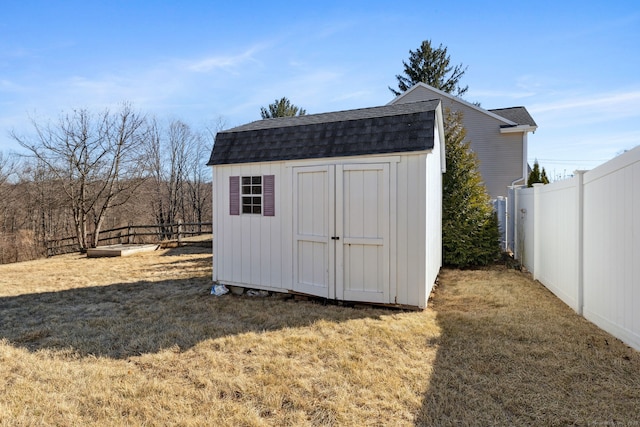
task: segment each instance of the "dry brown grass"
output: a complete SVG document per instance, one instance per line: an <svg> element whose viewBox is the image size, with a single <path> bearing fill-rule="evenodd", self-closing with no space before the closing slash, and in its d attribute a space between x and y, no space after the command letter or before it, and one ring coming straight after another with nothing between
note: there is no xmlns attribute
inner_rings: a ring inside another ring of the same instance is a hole
<svg viewBox="0 0 640 427"><path fill-rule="evenodd" d="M433 373L418 419L425 425L565 425L619 426L640 425L640 354L579 316L542 286L517 271L492 269L484 271L444 271L441 278L443 285L437 292L431 309L437 312L436 322L442 329Z"/></svg>
<svg viewBox="0 0 640 427"><path fill-rule="evenodd" d="M575 314L540 286L519 273L506 270L470 271L444 271L434 300L425 312L406 312L375 308L355 308L270 297L210 296L211 256L200 249L181 248L115 259L93 259L72 255L0 267L0 425L485 425L629 425L640 424L640 355Z"/></svg>

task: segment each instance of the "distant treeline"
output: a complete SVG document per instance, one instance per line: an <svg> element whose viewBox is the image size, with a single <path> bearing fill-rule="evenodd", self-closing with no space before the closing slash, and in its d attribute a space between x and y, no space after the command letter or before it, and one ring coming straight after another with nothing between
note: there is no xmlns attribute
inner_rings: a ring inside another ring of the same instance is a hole
<svg viewBox="0 0 640 427"><path fill-rule="evenodd" d="M205 164L209 156L215 131L198 132L182 121L174 120L163 125L132 110L129 105L125 104L114 113L107 110L96 114L86 110L79 110L61 117L57 123L33 123L33 132L25 136L12 133L12 137L26 150L19 156L0 152L0 263L16 262L47 256L47 242L75 235L77 246L81 250L96 246L101 230L134 224L202 223L211 221L211 174Z"/></svg>

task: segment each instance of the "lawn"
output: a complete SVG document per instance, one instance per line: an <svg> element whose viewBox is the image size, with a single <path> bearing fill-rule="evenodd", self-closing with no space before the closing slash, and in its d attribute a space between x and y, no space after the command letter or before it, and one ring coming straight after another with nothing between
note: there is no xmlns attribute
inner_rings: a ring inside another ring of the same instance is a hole
<svg viewBox="0 0 640 427"><path fill-rule="evenodd" d="M178 248L120 258L88 258L73 254L0 267L0 425L228 425L232 426L289 425L565 425L622 426L640 425L640 354L575 314L543 287L520 272L499 267L474 271L443 270L428 310L418 312L369 307L349 307L281 297L211 296L211 255L202 248Z"/></svg>

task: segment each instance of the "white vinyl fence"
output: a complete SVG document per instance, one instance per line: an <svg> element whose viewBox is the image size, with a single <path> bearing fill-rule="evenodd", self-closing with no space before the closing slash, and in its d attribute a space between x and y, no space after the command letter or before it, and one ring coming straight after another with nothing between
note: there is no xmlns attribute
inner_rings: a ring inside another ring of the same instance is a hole
<svg viewBox="0 0 640 427"><path fill-rule="evenodd" d="M510 217L513 221L513 247L515 255L533 275L538 280L574 310L603 329L640 351L640 146L588 172L579 172L571 179L547 185L538 184L531 188L519 188L514 191L515 202Z"/></svg>

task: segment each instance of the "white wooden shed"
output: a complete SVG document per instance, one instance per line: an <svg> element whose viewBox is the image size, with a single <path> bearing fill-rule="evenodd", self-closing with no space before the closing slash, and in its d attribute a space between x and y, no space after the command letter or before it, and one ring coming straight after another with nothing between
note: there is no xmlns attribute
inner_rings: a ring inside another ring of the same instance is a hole
<svg viewBox="0 0 640 427"><path fill-rule="evenodd" d="M221 284L273 291L302 293L332 299L424 308L440 268L442 257L441 240L442 174L445 168L441 101L434 100L320 114L261 120L218 133L209 162L213 170L213 280Z"/></svg>

